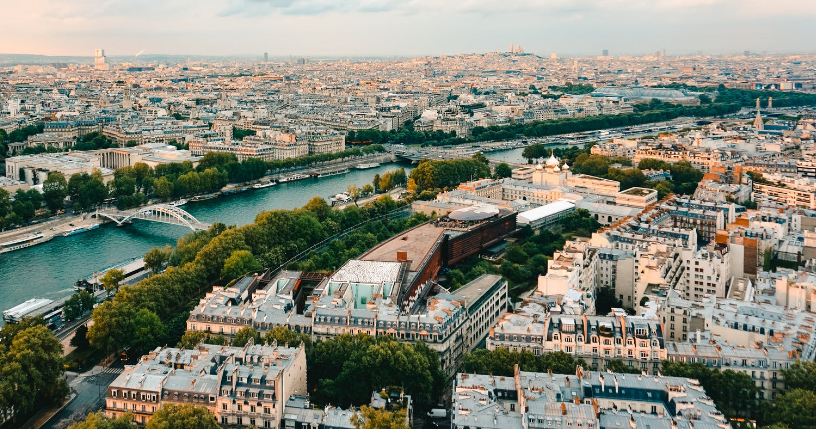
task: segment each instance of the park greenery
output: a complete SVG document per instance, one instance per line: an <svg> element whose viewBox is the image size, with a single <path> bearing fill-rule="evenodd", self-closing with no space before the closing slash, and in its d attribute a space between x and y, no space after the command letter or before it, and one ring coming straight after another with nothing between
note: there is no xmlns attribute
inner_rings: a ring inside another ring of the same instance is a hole
<svg viewBox="0 0 816 429"><path fill-rule="evenodd" d="M549 86L548 89L553 92L559 92L567 94L576 95L581 95L591 93L596 89L590 84L581 84L583 83L573 84L572 82L568 82L563 86Z"/></svg>

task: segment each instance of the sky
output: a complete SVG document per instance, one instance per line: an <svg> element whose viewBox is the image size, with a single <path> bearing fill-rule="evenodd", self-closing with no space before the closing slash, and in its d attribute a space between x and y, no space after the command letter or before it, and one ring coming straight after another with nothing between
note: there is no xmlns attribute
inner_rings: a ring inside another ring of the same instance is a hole
<svg viewBox="0 0 816 429"><path fill-rule="evenodd" d="M0 30L0 54L92 55L95 48L104 48L109 56L143 53L190 55L259 55L266 51L272 56L405 56L438 55L508 50L511 44L520 44L525 51L542 55L598 55L606 48L612 55L641 54L666 49L666 54L759 52L798 53L815 51L816 29L816 0L617 0L23 0L0 0L5 18Z"/></svg>

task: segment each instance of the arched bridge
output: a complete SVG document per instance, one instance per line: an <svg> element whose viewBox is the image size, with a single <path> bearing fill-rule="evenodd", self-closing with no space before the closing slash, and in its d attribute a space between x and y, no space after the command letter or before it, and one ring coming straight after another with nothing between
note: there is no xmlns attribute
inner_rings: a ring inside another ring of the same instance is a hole
<svg viewBox="0 0 816 429"><path fill-rule="evenodd" d="M205 230L209 228L210 224L203 223L198 220L187 212L177 207L159 204L140 208L128 211L122 211L114 210L110 211L98 212L97 216L104 217L113 221L119 226L136 219L188 227L194 231L199 230Z"/></svg>

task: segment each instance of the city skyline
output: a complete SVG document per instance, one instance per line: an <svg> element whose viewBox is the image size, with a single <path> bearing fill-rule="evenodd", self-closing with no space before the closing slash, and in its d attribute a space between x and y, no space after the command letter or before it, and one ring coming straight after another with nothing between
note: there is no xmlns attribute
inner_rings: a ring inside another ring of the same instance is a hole
<svg viewBox="0 0 816 429"><path fill-rule="evenodd" d="M65 4L47 0L5 6L9 16L19 16L0 29L0 52L8 54L73 55L85 56L96 48L105 48L111 56L146 54L231 56L235 55L306 56L409 56L454 54L472 52L506 51L511 43L522 46L523 50L545 56L552 52L562 55L599 55L607 48L611 55L644 54L665 48L668 55L697 53L726 54L743 52L802 53L814 51L808 43L816 34L806 21L816 13L816 4L802 0L781 0L769 11L760 0L665 0L646 2L571 0L512 2L485 0L440 3L427 0L397 1L262 0L202 1L191 7L186 2L147 0L137 4L118 0L100 1L82 0Z"/></svg>

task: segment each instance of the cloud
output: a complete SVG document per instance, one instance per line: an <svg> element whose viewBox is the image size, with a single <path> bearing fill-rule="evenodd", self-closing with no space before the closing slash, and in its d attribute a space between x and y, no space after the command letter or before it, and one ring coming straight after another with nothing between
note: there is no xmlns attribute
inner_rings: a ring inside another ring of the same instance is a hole
<svg viewBox="0 0 816 429"><path fill-rule="evenodd" d="M239 15L244 16L254 16L278 13L285 15L302 15L306 16L333 13L376 13L393 11L400 8L400 4L405 3L398 0L231 0L227 6L218 15L223 17Z"/></svg>

